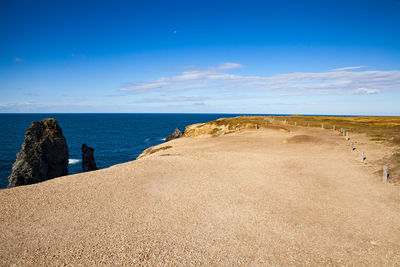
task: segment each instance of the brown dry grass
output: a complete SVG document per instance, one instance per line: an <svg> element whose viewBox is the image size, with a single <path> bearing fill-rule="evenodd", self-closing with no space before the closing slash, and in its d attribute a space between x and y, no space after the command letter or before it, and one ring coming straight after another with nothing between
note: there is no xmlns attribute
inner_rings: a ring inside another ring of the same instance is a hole
<svg viewBox="0 0 400 267"><path fill-rule="evenodd" d="M400 145L400 117L347 117L313 116L305 116L295 115L293 116L286 116L274 117L278 120L286 120L293 125L296 121L298 126L307 126L307 122L312 127L321 127L322 122L324 124L324 128L331 129L334 125L338 129L343 128L350 132L360 133L364 133L371 137L372 141L388 141L394 144Z"/></svg>
<svg viewBox="0 0 400 267"><path fill-rule="evenodd" d="M210 122L194 125L197 127L188 126L185 132L185 136L195 136L205 134L209 134L215 137L243 129L255 129L255 124L262 128L266 128L284 131L289 131L289 128L295 125L299 127L303 126L316 127L320 128L323 123L325 129L332 129L334 125L338 131L341 127L351 134L352 133L366 134L370 141L383 143L393 148L393 154L381 160L381 164L386 164L390 166L391 181L396 183L400 182L400 117L348 117L326 116L310 116L294 115L292 116L240 116L232 118L221 118ZM287 121L287 124L283 124L283 121ZM292 140L291 143L297 140ZM269 122L273 120L272 124Z"/></svg>
<svg viewBox="0 0 400 267"><path fill-rule="evenodd" d="M381 142L392 147L395 152L390 156L382 159L380 163L391 166L390 167L391 182L400 182L400 117L351 117L317 116L305 116L296 115L292 116L279 116L274 118L277 120L287 120L289 125L294 125L295 121L298 126L307 126L308 124L312 127L321 127L322 122L325 129L332 129L334 125L338 131L341 127L342 128L351 133L360 133L369 136L370 141Z"/></svg>
<svg viewBox="0 0 400 267"><path fill-rule="evenodd" d="M228 118L222 118L212 121L205 123L196 124L187 126L183 135L187 137L192 137L202 135L210 135L216 137L223 135L230 134L239 131L243 129L256 129L256 124L260 128L265 128L290 132L286 127L280 125L276 125L267 123L266 117L258 116L238 116L240 117Z"/></svg>
<svg viewBox="0 0 400 267"><path fill-rule="evenodd" d="M151 147L145 150L141 153L142 154L138 156L137 159L142 158L144 156L156 153L156 152L166 150L171 148L173 147L169 145L167 146L160 147L154 148L156 147Z"/></svg>
<svg viewBox="0 0 400 267"><path fill-rule="evenodd" d="M201 127L205 125L228 126L230 130L233 130L250 124L254 125L257 124L261 127L269 127L274 126L269 124L269 120L274 119L276 123L278 121L288 120L289 125L294 125L295 121L298 126L307 126L308 122L310 127L321 127L322 122L324 124L324 128L331 129L335 125L337 129L343 128L350 132L365 133L371 137L375 141L388 141L400 145L400 117L345 117L323 116L306 116L295 115L291 116L240 116L232 118L223 118L199 125L198 127Z"/></svg>

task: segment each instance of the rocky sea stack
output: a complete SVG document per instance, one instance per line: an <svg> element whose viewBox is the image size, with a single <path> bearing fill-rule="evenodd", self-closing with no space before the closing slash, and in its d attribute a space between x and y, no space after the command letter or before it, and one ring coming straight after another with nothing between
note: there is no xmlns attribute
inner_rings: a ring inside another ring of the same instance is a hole
<svg viewBox="0 0 400 267"><path fill-rule="evenodd" d="M68 158L69 156L67 144L61 128L55 119L45 119L40 122L33 122L27 130L25 134L25 139L15 161L12 168L12 172L9 178L8 188L23 185L32 184L58 177L63 176L68 174Z"/></svg>
<svg viewBox="0 0 400 267"><path fill-rule="evenodd" d="M170 135L167 138L166 136L166 141L168 141L179 138L183 136L183 132L181 131L177 128L176 128L174 132Z"/></svg>
<svg viewBox="0 0 400 267"><path fill-rule="evenodd" d="M83 144L82 147L82 167L84 172L96 170L98 169L96 165L94 157L94 153L93 153L95 149L90 147L85 144Z"/></svg>

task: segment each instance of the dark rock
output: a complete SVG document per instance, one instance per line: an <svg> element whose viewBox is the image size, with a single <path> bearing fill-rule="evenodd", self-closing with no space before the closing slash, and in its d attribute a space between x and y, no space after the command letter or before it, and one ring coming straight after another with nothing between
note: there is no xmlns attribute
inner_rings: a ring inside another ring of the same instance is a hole
<svg viewBox="0 0 400 267"><path fill-rule="evenodd" d="M15 161L12 168L12 172L9 178L9 188L22 185L32 184L58 177L63 176L68 174L68 157L69 157L67 144L61 128L55 119L45 119L40 122L33 122L27 130L25 134L25 139Z"/></svg>
<svg viewBox="0 0 400 267"><path fill-rule="evenodd" d="M166 138L166 141L168 141L182 137L183 133L184 132L180 131L177 127L174 132Z"/></svg>
<svg viewBox="0 0 400 267"><path fill-rule="evenodd" d="M95 149L94 149L90 147L85 144L83 144L82 147L82 167L84 172L96 170L98 169L96 165L94 157L94 153L93 153Z"/></svg>

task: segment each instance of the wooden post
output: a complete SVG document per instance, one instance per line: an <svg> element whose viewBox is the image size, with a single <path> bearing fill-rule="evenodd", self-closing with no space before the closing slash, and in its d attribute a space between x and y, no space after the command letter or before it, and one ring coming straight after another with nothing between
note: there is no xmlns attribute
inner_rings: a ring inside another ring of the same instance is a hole
<svg viewBox="0 0 400 267"><path fill-rule="evenodd" d="M336 126L334 124L332 128L334 132L335 130L336 132Z"/></svg>
<svg viewBox="0 0 400 267"><path fill-rule="evenodd" d="M310 126L308 122L307 125L308 128Z"/></svg>
<svg viewBox="0 0 400 267"><path fill-rule="evenodd" d="M259 129L259 127L257 123L255 126L256 129Z"/></svg>
<svg viewBox="0 0 400 267"><path fill-rule="evenodd" d="M344 129L342 135L345 136L346 131Z"/></svg>
<svg viewBox="0 0 400 267"><path fill-rule="evenodd" d="M321 128L324 129L324 124L322 122Z"/></svg>
<svg viewBox="0 0 400 267"><path fill-rule="evenodd" d="M350 143L350 148L352 152L354 149L354 143L352 140Z"/></svg>
<svg viewBox="0 0 400 267"><path fill-rule="evenodd" d="M363 152L361 149L360 154L360 161L363 162L364 162L365 158L364 150Z"/></svg>
<svg viewBox="0 0 400 267"><path fill-rule="evenodd" d="M343 128L340 128L340 132L343 133Z"/></svg>
<svg viewBox="0 0 400 267"><path fill-rule="evenodd" d="M387 182L388 176L389 176L388 172L388 168L387 166L383 166L383 175L382 179L383 177L383 182Z"/></svg>
<svg viewBox="0 0 400 267"><path fill-rule="evenodd" d="M346 134L346 140L349 140L349 135L347 131Z"/></svg>
<svg viewBox="0 0 400 267"><path fill-rule="evenodd" d="M297 122L296 121L294 125L297 126Z"/></svg>

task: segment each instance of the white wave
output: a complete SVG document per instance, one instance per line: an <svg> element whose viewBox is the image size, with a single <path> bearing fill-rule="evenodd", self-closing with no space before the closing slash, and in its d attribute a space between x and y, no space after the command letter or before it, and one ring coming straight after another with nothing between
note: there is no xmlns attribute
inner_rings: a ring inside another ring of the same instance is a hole
<svg viewBox="0 0 400 267"><path fill-rule="evenodd" d="M161 138L162 141L166 141L166 138Z"/></svg>
<svg viewBox="0 0 400 267"><path fill-rule="evenodd" d="M70 159L69 158L68 163L72 165L73 164L75 164L81 161L80 159Z"/></svg>

